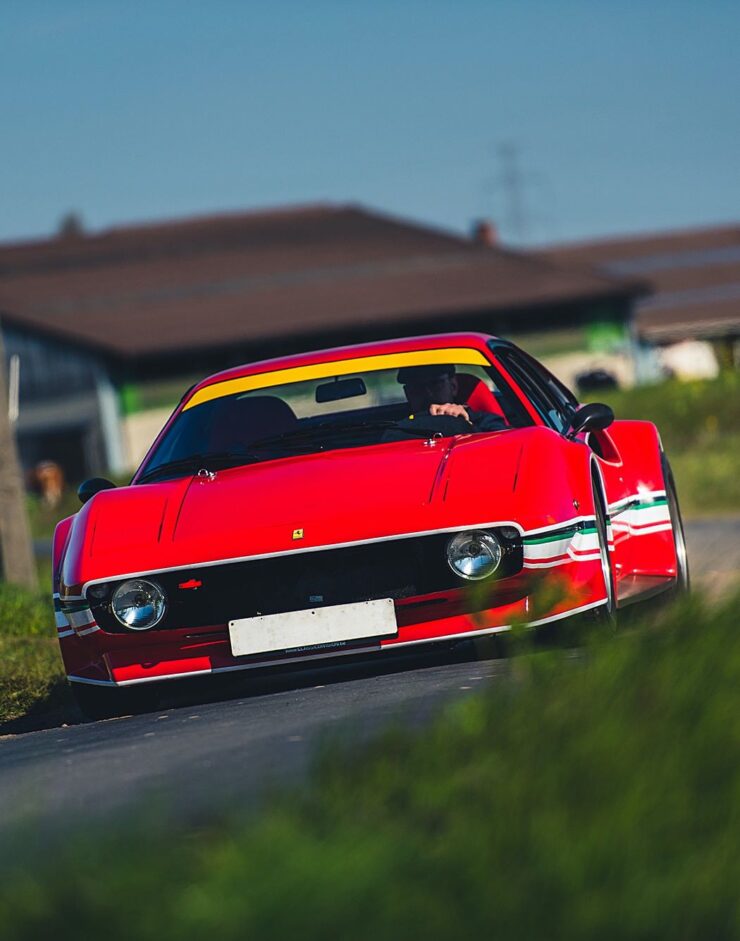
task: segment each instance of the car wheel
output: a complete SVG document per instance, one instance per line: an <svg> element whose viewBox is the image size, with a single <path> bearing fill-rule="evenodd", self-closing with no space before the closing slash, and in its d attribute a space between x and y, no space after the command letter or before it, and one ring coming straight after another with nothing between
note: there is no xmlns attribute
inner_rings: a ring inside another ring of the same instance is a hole
<svg viewBox="0 0 740 941"><path fill-rule="evenodd" d="M612 628L616 627L617 616L616 592L613 572L609 554L607 521L605 503L600 489L594 480L594 499L595 523L598 536L600 559L607 601L593 610L593 620L602 625Z"/></svg>
<svg viewBox="0 0 740 941"><path fill-rule="evenodd" d="M155 699L148 690L115 688L72 682L71 686L72 694L78 707L86 719L97 720L111 718L139 713L155 707Z"/></svg>
<svg viewBox="0 0 740 941"><path fill-rule="evenodd" d="M670 465L665 453L661 452L661 460L665 485L667 503L672 527L674 544L677 563L677 572L675 584L670 592L671 597L676 597L688 593L690 589L690 579L688 557L684 532L675 483Z"/></svg>
<svg viewBox="0 0 740 941"><path fill-rule="evenodd" d="M473 653L473 659L480 661L502 659L506 658L509 652L504 636L500 633L486 635L482 635L472 639L470 643Z"/></svg>

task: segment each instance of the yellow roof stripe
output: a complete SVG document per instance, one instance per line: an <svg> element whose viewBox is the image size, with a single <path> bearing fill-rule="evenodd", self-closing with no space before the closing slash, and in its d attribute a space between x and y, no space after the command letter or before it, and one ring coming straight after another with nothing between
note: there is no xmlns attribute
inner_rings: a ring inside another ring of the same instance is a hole
<svg viewBox="0 0 740 941"><path fill-rule="evenodd" d="M415 350L402 353L382 354L289 368L226 380L206 386L196 392L184 406L183 411L221 397L291 383L378 370L422 365L447 364L489 366L490 362L480 351L470 348L447 348L449 349Z"/></svg>

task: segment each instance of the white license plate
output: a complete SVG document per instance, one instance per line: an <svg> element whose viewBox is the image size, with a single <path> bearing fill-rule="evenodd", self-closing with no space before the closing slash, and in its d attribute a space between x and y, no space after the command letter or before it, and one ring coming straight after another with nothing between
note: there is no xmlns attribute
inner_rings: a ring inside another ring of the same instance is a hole
<svg viewBox="0 0 740 941"><path fill-rule="evenodd" d="M264 653L392 635L398 633L394 604L391 598L371 601L233 620L229 622L229 629L232 653L235 657Z"/></svg>

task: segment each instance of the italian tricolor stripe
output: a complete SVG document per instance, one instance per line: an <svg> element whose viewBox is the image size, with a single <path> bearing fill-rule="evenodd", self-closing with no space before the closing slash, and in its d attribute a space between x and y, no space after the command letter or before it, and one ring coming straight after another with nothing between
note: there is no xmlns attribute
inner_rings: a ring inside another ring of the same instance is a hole
<svg viewBox="0 0 740 941"><path fill-rule="evenodd" d="M571 528L537 536L525 537L523 541L523 568L549 568L573 562L591 561L600 559L599 538L595 526L587 525L582 528Z"/></svg>
<svg viewBox="0 0 740 941"><path fill-rule="evenodd" d="M615 505L610 510L612 518L611 523L617 543L631 536L647 535L671 530L670 513L666 497L661 493L652 499L641 497Z"/></svg>

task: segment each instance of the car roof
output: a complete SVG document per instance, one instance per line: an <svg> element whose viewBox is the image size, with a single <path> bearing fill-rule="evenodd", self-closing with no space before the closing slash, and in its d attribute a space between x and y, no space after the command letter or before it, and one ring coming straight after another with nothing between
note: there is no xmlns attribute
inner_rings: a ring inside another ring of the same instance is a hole
<svg viewBox="0 0 740 941"><path fill-rule="evenodd" d="M332 348L265 360L239 366L208 376L188 390L188 398L209 385L247 376L290 368L391 353L401 353L416 350L428 350L449 347L460 347L477 349L487 353L488 342L497 338L487 334L472 332L452 332L394 339Z"/></svg>

